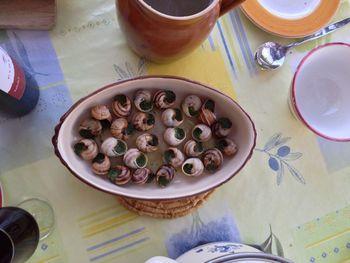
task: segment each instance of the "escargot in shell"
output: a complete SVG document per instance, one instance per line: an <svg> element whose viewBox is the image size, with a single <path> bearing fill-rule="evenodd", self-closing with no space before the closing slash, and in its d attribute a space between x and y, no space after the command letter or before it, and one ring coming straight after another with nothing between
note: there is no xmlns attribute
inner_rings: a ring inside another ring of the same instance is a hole
<svg viewBox="0 0 350 263"><path fill-rule="evenodd" d="M135 182L133 183L141 185L144 184L149 183L153 180L155 176L152 171L148 168L144 167L146 168L140 168L135 170L132 175L132 182Z"/></svg>
<svg viewBox="0 0 350 263"><path fill-rule="evenodd" d="M212 126L212 131L218 138L222 138L227 136L231 133L232 127L232 122L227 118L219 118Z"/></svg>
<svg viewBox="0 0 350 263"><path fill-rule="evenodd" d="M174 109L170 108L163 111L161 118L164 125L168 127L176 127L183 123L184 119L182 113L180 109Z"/></svg>
<svg viewBox="0 0 350 263"><path fill-rule="evenodd" d="M122 94L119 94L114 97L114 100L112 104L112 110L116 117L117 116L119 118L123 117L125 118L129 116L131 112L132 108L132 105L130 100L126 95Z"/></svg>
<svg viewBox="0 0 350 263"><path fill-rule="evenodd" d="M198 115L198 113L201 108L202 104L201 100L198 96L194 95L188 95L183 101L181 107L182 105L182 109L186 116L190 117L194 117Z"/></svg>
<svg viewBox="0 0 350 263"><path fill-rule="evenodd" d="M191 176L196 177L202 175L202 174L204 170L204 166L202 162L199 158L190 158L186 160L185 161L182 166L182 172L187 176Z"/></svg>
<svg viewBox="0 0 350 263"><path fill-rule="evenodd" d="M163 159L165 162L166 163L171 165L175 168L180 167L184 161L185 158L184 157L183 153L178 149L174 147L170 147L165 151L163 155Z"/></svg>
<svg viewBox="0 0 350 263"><path fill-rule="evenodd" d="M215 110L215 103L213 100L209 99L207 99L203 104L199 112L198 116L198 120L202 123L210 127L216 120L216 116L214 112Z"/></svg>
<svg viewBox="0 0 350 263"><path fill-rule="evenodd" d="M156 180L159 186L162 187L166 187L173 179L175 175L175 169L173 166L169 165L163 165L157 170L156 175Z"/></svg>
<svg viewBox="0 0 350 263"><path fill-rule="evenodd" d="M104 175L108 174L111 164L110 159L106 155L102 153L98 153L98 154L92 161L92 171L97 175Z"/></svg>
<svg viewBox="0 0 350 263"><path fill-rule="evenodd" d="M126 141L132 133L133 131L133 126L124 118L119 118L115 120L114 120L112 124L111 123L110 131L112 136L119 139L124 140Z"/></svg>
<svg viewBox="0 0 350 263"><path fill-rule="evenodd" d="M139 131L147 131L153 128L155 123L155 119L154 115L150 113L138 112L134 114L132 119L132 123L135 129Z"/></svg>
<svg viewBox="0 0 350 263"><path fill-rule="evenodd" d="M104 128L109 128L112 121L112 116L109 109L106 105L97 105L92 108L91 109L91 116L95 119L100 121L103 127Z"/></svg>
<svg viewBox="0 0 350 263"><path fill-rule="evenodd" d="M223 157L222 152L215 148L214 149L210 149L204 152L202 159L204 166L207 171L212 172L212 173L216 171L222 166L223 162Z"/></svg>
<svg viewBox="0 0 350 263"><path fill-rule="evenodd" d="M194 126L192 130L192 135L193 139L199 142L204 142L209 141L212 137L212 133L211 129L207 126L203 124L199 124L195 126Z"/></svg>
<svg viewBox="0 0 350 263"><path fill-rule="evenodd" d="M182 143L185 139L186 137L186 133L182 128L176 127L174 128L167 128L164 133L164 140L168 145L173 146L177 146Z"/></svg>
<svg viewBox="0 0 350 263"><path fill-rule="evenodd" d="M223 139L219 139L216 143L216 147L226 156L234 156L238 150L238 147L235 142L227 138L221 138Z"/></svg>
<svg viewBox="0 0 350 263"><path fill-rule="evenodd" d="M115 157L124 155L128 148L126 142L120 139L117 139L113 137L108 137L110 138L105 139L101 145L101 151L105 154L110 157Z"/></svg>
<svg viewBox="0 0 350 263"><path fill-rule="evenodd" d="M79 142L74 145L74 152L83 159L86 160L92 160L97 156L98 152L98 147L95 141L94 141L90 139L81 139Z"/></svg>
<svg viewBox="0 0 350 263"><path fill-rule="evenodd" d="M136 148L131 148L125 153L123 158L124 164L130 168L135 169L142 168L146 167L148 160L147 156Z"/></svg>
<svg viewBox="0 0 350 263"><path fill-rule="evenodd" d="M158 147L159 141L157 136L153 134L146 133L137 137L136 141L136 145L139 150L146 153L153 152L157 151Z"/></svg>
<svg viewBox="0 0 350 263"><path fill-rule="evenodd" d="M184 146L184 152L187 156L192 157L196 157L202 154L204 150L203 144L201 142L197 142L197 141L190 139L192 140L187 141Z"/></svg>
<svg viewBox="0 0 350 263"><path fill-rule="evenodd" d="M108 174L108 179L113 183L117 185L124 185L128 183L131 180L132 176L131 172L129 168L123 165L116 165L115 167L111 168Z"/></svg>
<svg viewBox="0 0 350 263"><path fill-rule="evenodd" d="M98 120L88 118L90 119L86 119L81 122L79 128L79 134L84 138L92 139L93 138L100 135L102 131L102 124Z"/></svg>
<svg viewBox="0 0 350 263"><path fill-rule="evenodd" d="M134 104L137 109L142 112L150 112L153 108L153 106L152 95L150 91L142 89L143 90L139 90L135 93L134 100Z"/></svg>
<svg viewBox="0 0 350 263"><path fill-rule="evenodd" d="M153 101L156 107L160 109L166 109L172 107L175 103L176 99L176 95L173 91L165 90L159 90L155 93Z"/></svg>

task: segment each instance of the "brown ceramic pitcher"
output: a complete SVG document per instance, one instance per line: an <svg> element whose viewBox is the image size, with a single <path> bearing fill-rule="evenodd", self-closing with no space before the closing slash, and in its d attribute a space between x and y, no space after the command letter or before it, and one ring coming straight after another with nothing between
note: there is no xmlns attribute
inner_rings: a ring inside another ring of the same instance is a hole
<svg viewBox="0 0 350 263"><path fill-rule="evenodd" d="M119 24L127 39L129 46L138 54L152 61L159 62L167 62L182 57L196 48L205 40L213 28L218 18L237 5L245 0L116 0L117 13Z"/></svg>

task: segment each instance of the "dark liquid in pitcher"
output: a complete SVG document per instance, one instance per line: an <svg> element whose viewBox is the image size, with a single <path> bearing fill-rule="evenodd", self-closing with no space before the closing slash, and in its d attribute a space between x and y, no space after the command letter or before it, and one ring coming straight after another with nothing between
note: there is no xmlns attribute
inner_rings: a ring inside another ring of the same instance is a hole
<svg viewBox="0 0 350 263"><path fill-rule="evenodd" d="M172 16L186 16L193 15L202 11L208 7L213 1L214 0L144 0L144 2L151 6L154 9L164 14Z"/></svg>

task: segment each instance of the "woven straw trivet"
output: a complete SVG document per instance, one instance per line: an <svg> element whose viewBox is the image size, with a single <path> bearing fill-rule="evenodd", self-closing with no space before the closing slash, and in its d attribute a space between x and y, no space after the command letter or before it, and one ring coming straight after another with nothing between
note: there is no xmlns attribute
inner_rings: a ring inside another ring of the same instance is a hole
<svg viewBox="0 0 350 263"><path fill-rule="evenodd" d="M210 195L215 191L213 190L191 197L182 199L165 201L154 201L142 200L126 198L122 197L118 198L121 204L127 209L140 215L144 215L157 218L170 219L184 216L190 213L208 199Z"/></svg>

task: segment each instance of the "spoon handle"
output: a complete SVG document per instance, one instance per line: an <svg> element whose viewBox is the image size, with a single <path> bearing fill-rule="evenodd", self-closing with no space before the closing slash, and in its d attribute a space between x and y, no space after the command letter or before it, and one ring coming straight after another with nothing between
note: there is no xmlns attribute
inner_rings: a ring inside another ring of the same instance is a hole
<svg viewBox="0 0 350 263"><path fill-rule="evenodd" d="M350 23L350 18L346 18L346 19L331 24L319 31L314 34L308 36L286 46L287 48L291 48L292 47L297 46L305 42L319 38L333 32L342 27Z"/></svg>

